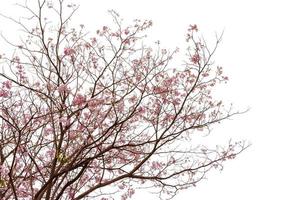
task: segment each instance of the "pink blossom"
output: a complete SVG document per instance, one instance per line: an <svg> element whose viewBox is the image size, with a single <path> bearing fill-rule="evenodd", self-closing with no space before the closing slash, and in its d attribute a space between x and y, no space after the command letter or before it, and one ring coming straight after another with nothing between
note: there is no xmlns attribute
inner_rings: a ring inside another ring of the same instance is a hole
<svg viewBox="0 0 300 200"><path fill-rule="evenodd" d="M209 74L207 73L203 73L202 76L205 77L209 76Z"/></svg>
<svg viewBox="0 0 300 200"><path fill-rule="evenodd" d="M91 48L91 44L88 42L87 41L84 45L86 49L87 47L87 49Z"/></svg>
<svg viewBox="0 0 300 200"><path fill-rule="evenodd" d="M103 100L99 99L91 99L88 101L88 105L90 108L94 108L102 104L103 104Z"/></svg>
<svg viewBox="0 0 300 200"><path fill-rule="evenodd" d="M136 102L137 98L137 96L133 95L135 96L133 96L128 99L130 103L132 103Z"/></svg>
<svg viewBox="0 0 300 200"><path fill-rule="evenodd" d="M9 97L9 93L10 95L9 91L1 89L0 90L0 97L4 97L5 98Z"/></svg>
<svg viewBox="0 0 300 200"><path fill-rule="evenodd" d="M109 30L108 29L108 27L107 26L103 26L102 30L105 31Z"/></svg>
<svg viewBox="0 0 300 200"><path fill-rule="evenodd" d="M129 34L129 30L127 29L125 29L124 34L127 35Z"/></svg>
<svg viewBox="0 0 300 200"><path fill-rule="evenodd" d="M129 45L130 45L130 39L125 39L124 42L124 44Z"/></svg>
<svg viewBox="0 0 300 200"><path fill-rule="evenodd" d="M71 48L65 48L64 50L64 54L67 56L69 56L75 54L75 50Z"/></svg>
<svg viewBox="0 0 300 200"><path fill-rule="evenodd" d="M190 59L192 63L196 64L200 61L200 57L199 54L194 54L196 55L193 55Z"/></svg>
<svg viewBox="0 0 300 200"><path fill-rule="evenodd" d="M135 192L135 190L131 188L129 189L128 190L128 195L131 199L132 196Z"/></svg>
<svg viewBox="0 0 300 200"><path fill-rule="evenodd" d="M68 119L68 118L64 116L63 118L62 116L59 120L59 122L63 124L65 126L71 125L70 124L70 119Z"/></svg>
<svg viewBox="0 0 300 200"><path fill-rule="evenodd" d="M92 39L91 37L91 41L92 45L96 45L97 44L97 40L94 36Z"/></svg>
<svg viewBox="0 0 300 200"><path fill-rule="evenodd" d="M73 100L73 105L80 105L86 102L86 97L80 94L77 94Z"/></svg>
<svg viewBox="0 0 300 200"><path fill-rule="evenodd" d="M48 91L52 91L56 89L55 88L53 84L49 82L46 84L46 89L47 87Z"/></svg>
<svg viewBox="0 0 300 200"><path fill-rule="evenodd" d="M161 164L159 162L155 161L153 161L152 164L151 168L155 170L158 169L162 168L161 167Z"/></svg>
<svg viewBox="0 0 300 200"><path fill-rule="evenodd" d="M3 165L0 165L0 173L3 174L7 174L9 171L9 169Z"/></svg>
<svg viewBox="0 0 300 200"><path fill-rule="evenodd" d="M69 93L69 89L67 85L63 84L61 85L57 88L57 89L59 93L63 93L64 92Z"/></svg>
<svg viewBox="0 0 300 200"><path fill-rule="evenodd" d="M126 187L124 183L123 183L119 185L118 184L118 188L122 190Z"/></svg>
<svg viewBox="0 0 300 200"><path fill-rule="evenodd" d="M7 80L8 81L3 82L3 86L8 89L11 89L12 85L11 81Z"/></svg>
<svg viewBox="0 0 300 200"><path fill-rule="evenodd" d="M52 127L48 127L44 129L44 132L45 136L46 136L52 133L54 130Z"/></svg>
<svg viewBox="0 0 300 200"><path fill-rule="evenodd" d="M156 94L160 94L168 92L168 89L163 87L161 87L157 86L153 88L153 92Z"/></svg>
<svg viewBox="0 0 300 200"><path fill-rule="evenodd" d="M144 114L146 111L147 110L143 107L139 107L137 110L139 114Z"/></svg>
<svg viewBox="0 0 300 200"><path fill-rule="evenodd" d="M192 25L191 24L189 28L188 31L196 31L197 33L198 29L198 28L196 24Z"/></svg>
<svg viewBox="0 0 300 200"><path fill-rule="evenodd" d="M68 194L69 198L73 199L75 196L75 192L70 190L69 189Z"/></svg>
<svg viewBox="0 0 300 200"><path fill-rule="evenodd" d="M172 103L175 105L180 105L180 101L181 102L180 98L175 98Z"/></svg>
<svg viewBox="0 0 300 200"><path fill-rule="evenodd" d="M70 131L68 135L69 135L69 139L72 140L76 138L78 134L77 133L75 130L71 130L73 131Z"/></svg>
<svg viewBox="0 0 300 200"><path fill-rule="evenodd" d="M52 157L50 158L54 157L55 153L55 150L53 149L51 149L47 151L46 152L47 157Z"/></svg>

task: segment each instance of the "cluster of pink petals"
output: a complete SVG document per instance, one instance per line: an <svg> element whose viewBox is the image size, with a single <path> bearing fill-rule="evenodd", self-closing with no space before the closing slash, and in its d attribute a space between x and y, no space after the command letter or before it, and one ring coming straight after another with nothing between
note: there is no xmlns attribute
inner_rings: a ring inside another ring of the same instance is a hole
<svg viewBox="0 0 300 200"><path fill-rule="evenodd" d="M12 85L11 81L8 80L2 83L3 84L3 88L4 87L7 89L11 89Z"/></svg>
<svg viewBox="0 0 300 200"><path fill-rule="evenodd" d="M196 24L192 25L190 25L188 31L196 31L197 33L198 29L198 28Z"/></svg>
<svg viewBox="0 0 300 200"><path fill-rule="evenodd" d="M0 97L4 97L5 98L9 97L10 93L10 92L6 90L0 89Z"/></svg>
<svg viewBox="0 0 300 200"><path fill-rule="evenodd" d="M75 54L75 50L72 48L65 48L64 51L64 55L69 56Z"/></svg>
<svg viewBox="0 0 300 200"><path fill-rule="evenodd" d="M154 161L153 160L151 168L155 170L158 169L159 169L163 166L159 163L160 162Z"/></svg>
<svg viewBox="0 0 300 200"><path fill-rule="evenodd" d="M200 56L198 54L194 54L196 55L193 55L190 59L192 63L197 64L200 60Z"/></svg>
<svg viewBox="0 0 300 200"><path fill-rule="evenodd" d="M80 94L77 94L73 100L73 103L71 104L76 105L81 105L86 102L86 97Z"/></svg>
<svg viewBox="0 0 300 200"><path fill-rule="evenodd" d="M2 88L0 90L0 97L4 97L5 98L9 97L10 93L9 89L10 90L12 86L12 85L11 81L7 80L8 81L4 81L2 84Z"/></svg>
<svg viewBox="0 0 300 200"><path fill-rule="evenodd" d="M63 84L61 85L57 88L57 89L59 93L63 93L64 92L68 93L69 91L69 89L67 85Z"/></svg>

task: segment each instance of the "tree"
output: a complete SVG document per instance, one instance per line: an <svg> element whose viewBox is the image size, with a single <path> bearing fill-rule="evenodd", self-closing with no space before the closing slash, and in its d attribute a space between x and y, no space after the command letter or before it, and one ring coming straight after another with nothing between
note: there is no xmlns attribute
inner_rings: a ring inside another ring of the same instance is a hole
<svg viewBox="0 0 300 200"><path fill-rule="evenodd" d="M152 25L151 21L134 20L132 25L125 26L122 20L116 12L110 11L114 23L113 27L103 26L93 35L87 33L83 24L77 29L69 28L70 20L78 8L75 4L66 5L64 0L57 0L54 5L45 0L37 0L37 10L27 4L21 5L29 14L30 24L35 23L33 27L20 20L6 17L19 25L25 33L20 42L14 43L4 38L15 50L12 55L1 54L0 122L1 129L0 148L0 199L88 199L92 197L103 200L118 198L125 200L133 195L137 186L147 188L152 186L162 199L171 198L180 190L194 185L203 178L211 168L222 168L223 161L233 158L248 146L243 142L231 142L226 146L211 149L193 140L205 132L209 132L211 126L239 112L234 112L220 101L213 99L211 92L217 84L225 82L229 79L223 75L222 67L215 67L211 61L221 37L217 38L216 45L211 49L197 35L198 29L196 25L189 25L186 37L188 45L184 67L175 68L170 66L172 58L178 54L178 49L172 51L161 49L159 43L148 47L143 42L145 37L144 32ZM51 12L57 15L50 20L45 17ZM64 11L68 13L66 17Z"/></svg>

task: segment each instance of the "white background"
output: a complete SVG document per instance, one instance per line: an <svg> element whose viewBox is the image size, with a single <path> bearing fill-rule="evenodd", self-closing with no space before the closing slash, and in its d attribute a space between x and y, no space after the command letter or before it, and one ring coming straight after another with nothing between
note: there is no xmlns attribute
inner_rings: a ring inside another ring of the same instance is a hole
<svg viewBox="0 0 300 200"><path fill-rule="evenodd" d="M281 199L295 200L300 199L299 189L300 167L299 106L300 100L299 96L300 50L300 14L298 1L286 0L282 1L270 0L186 0L182 1L168 0L155 1L137 0L112 0L108 1L94 0L76 0L81 6L74 23L84 24L89 28L97 28L110 23L106 10L115 9L129 22L134 18L153 19L154 26L149 33L152 40L160 39L163 46L171 48L180 47L184 44L184 35L187 25L197 23L203 36L213 41L214 32L220 33L225 30L223 41L217 52L215 59L217 64L223 66L226 74L230 77L230 81L220 92L223 98L230 102L234 103L235 108L245 109L251 107L249 112L224 122L214 129L211 136L216 138L216 144L226 143L228 139L245 139L251 142L252 146L234 160L226 163L223 172L212 171L209 175L207 180L203 180L197 187L182 191L174 199L210 200L223 199L230 200ZM0 13L11 13L15 12L11 4L17 1L0 0L1 4ZM145 191L141 191L133 199L151 200L156 198ZM0 26L2 31L7 31L7 23L4 27L2 18Z"/></svg>

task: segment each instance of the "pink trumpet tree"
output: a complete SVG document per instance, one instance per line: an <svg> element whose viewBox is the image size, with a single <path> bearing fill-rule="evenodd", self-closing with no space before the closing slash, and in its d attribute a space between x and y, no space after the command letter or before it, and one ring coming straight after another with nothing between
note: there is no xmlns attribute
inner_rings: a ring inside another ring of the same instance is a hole
<svg viewBox="0 0 300 200"><path fill-rule="evenodd" d="M21 6L30 14L31 27L22 21L7 17L20 26L25 33L22 40L16 44L5 39L15 50L12 55L1 54L0 61L2 70L0 76L0 199L20 199L51 200L74 199L98 199L103 200L120 199L124 200L132 197L136 188L152 188L163 199L171 198L180 190L192 186L205 177L207 171L213 168L222 168L223 161L234 158L248 146L243 142L230 142L228 145L211 149L201 143L201 134L209 131L211 126L235 114L230 107L224 106L222 102L213 98L211 92L217 84L225 82L229 79L223 75L223 69L213 65L212 58L220 41L219 37L214 48L208 48L204 41L197 36L198 29L196 25L190 25L187 30L186 41L189 46L183 67L175 68L170 65L172 59L178 54L178 50L172 51L161 49L159 43L149 47L143 43L145 31L153 25L151 21L134 20L132 25L125 26L116 12L110 10L114 23L112 27L103 26L92 35L87 32L82 24L78 29L69 28L68 23L78 7L74 4L66 5L63 0L58 0L53 4L43 0L38 0L36 9L26 4ZM45 15L51 11L57 15L49 20ZM197 142L192 138L200 138ZM66 9L69 14L65 16Z"/></svg>

